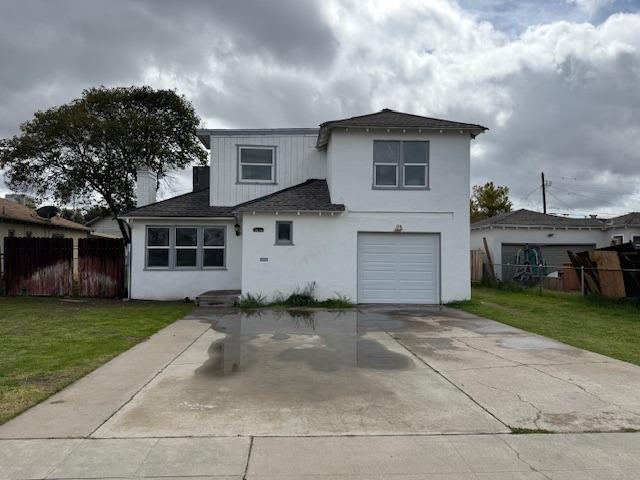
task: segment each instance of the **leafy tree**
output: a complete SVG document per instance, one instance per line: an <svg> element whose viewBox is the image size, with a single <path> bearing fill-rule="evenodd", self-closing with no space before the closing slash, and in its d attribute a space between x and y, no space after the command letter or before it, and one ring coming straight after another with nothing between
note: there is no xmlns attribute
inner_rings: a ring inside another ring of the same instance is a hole
<svg viewBox="0 0 640 480"><path fill-rule="evenodd" d="M77 223L84 224L85 222L85 217L83 213L80 209L74 209L64 208L60 210L59 215L63 218L70 220Z"/></svg>
<svg viewBox="0 0 640 480"><path fill-rule="evenodd" d="M65 208L61 209L60 214L63 218L83 224L97 217L112 216L111 211L107 207L99 205L92 205L90 206L86 206L79 208Z"/></svg>
<svg viewBox="0 0 640 480"><path fill-rule="evenodd" d="M114 217L134 206L136 174L138 169L145 168L156 174L159 182L171 169L182 168L193 162L205 164L207 155L195 136L199 120L192 105L183 97L170 90L155 90L147 87L92 88L83 91L82 97L64 105L35 113L34 118L20 125L20 134L0 141L0 167L5 169L10 188L31 192L41 198L50 198L65 205L73 198L80 202L105 205ZM129 238L124 222L119 221L123 237Z"/></svg>
<svg viewBox="0 0 640 480"><path fill-rule="evenodd" d="M508 197L509 192L509 188L505 186L495 186L493 182L489 182L483 185L477 185L473 187L470 205L471 221L474 222L482 219L491 217L501 213L511 212L512 204Z"/></svg>

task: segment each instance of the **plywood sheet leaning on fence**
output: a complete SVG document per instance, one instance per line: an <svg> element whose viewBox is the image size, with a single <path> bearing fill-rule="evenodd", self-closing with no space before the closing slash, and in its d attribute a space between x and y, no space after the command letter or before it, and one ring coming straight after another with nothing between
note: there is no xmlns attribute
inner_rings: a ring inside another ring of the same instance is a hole
<svg viewBox="0 0 640 480"><path fill-rule="evenodd" d="M620 264L618 253L613 251L592 250L589 253L590 260L597 266L600 283L601 294L606 297L619 298L626 296L625 284Z"/></svg>
<svg viewBox="0 0 640 480"><path fill-rule="evenodd" d="M471 262L471 283L480 283L482 280L483 273L484 253L480 248L476 250L471 250L470 254Z"/></svg>

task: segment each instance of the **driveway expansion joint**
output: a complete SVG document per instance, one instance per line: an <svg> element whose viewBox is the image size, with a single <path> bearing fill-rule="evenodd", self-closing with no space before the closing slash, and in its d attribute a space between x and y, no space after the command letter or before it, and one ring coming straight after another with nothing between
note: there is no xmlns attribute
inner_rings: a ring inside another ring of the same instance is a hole
<svg viewBox="0 0 640 480"><path fill-rule="evenodd" d="M480 403L467 392L441 372L428 363L419 355L415 352L407 345L399 339L395 337L388 330L386 333L403 348L409 352L412 356L425 365L455 388L462 393L485 412L505 427L511 431L511 427Z"/></svg>

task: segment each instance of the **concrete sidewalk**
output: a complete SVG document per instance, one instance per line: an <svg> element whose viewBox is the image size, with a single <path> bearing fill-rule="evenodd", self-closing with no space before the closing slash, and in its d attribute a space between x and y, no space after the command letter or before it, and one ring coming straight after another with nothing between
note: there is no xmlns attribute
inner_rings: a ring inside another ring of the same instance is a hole
<svg viewBox="0 0 640 480"><path fill-rule="evenodd" d="M152 336L147 340L124 352L107 363L46 400L23 413L0 427L0 438L67 438L88 436L93 432L125 404L146 384L156 376L169 364L205 332L210 329L210 322L194 314L175 322Z"/></svg>
<svg viewBox="0 0 640 480"><path fill-rule="evenodd" d="M328 437L249 437L44 440L0 440L0 479L142 478L167 477L172 478L261 479L318 479L477 480L602 479L610 480L637 479L640 468L640 433L603 434L473 435Z"/></svg>

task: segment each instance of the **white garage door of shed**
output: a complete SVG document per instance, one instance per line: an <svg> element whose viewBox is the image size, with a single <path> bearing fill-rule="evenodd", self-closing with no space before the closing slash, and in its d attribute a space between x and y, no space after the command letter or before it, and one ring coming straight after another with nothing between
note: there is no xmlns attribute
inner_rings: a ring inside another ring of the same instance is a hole
<svg viewBox="0 0 640 480"><path fill-rule="evenodd" d="M435 304L439 303L439 234L390 233L358 233L358 303L412 303Z"/></svg>

